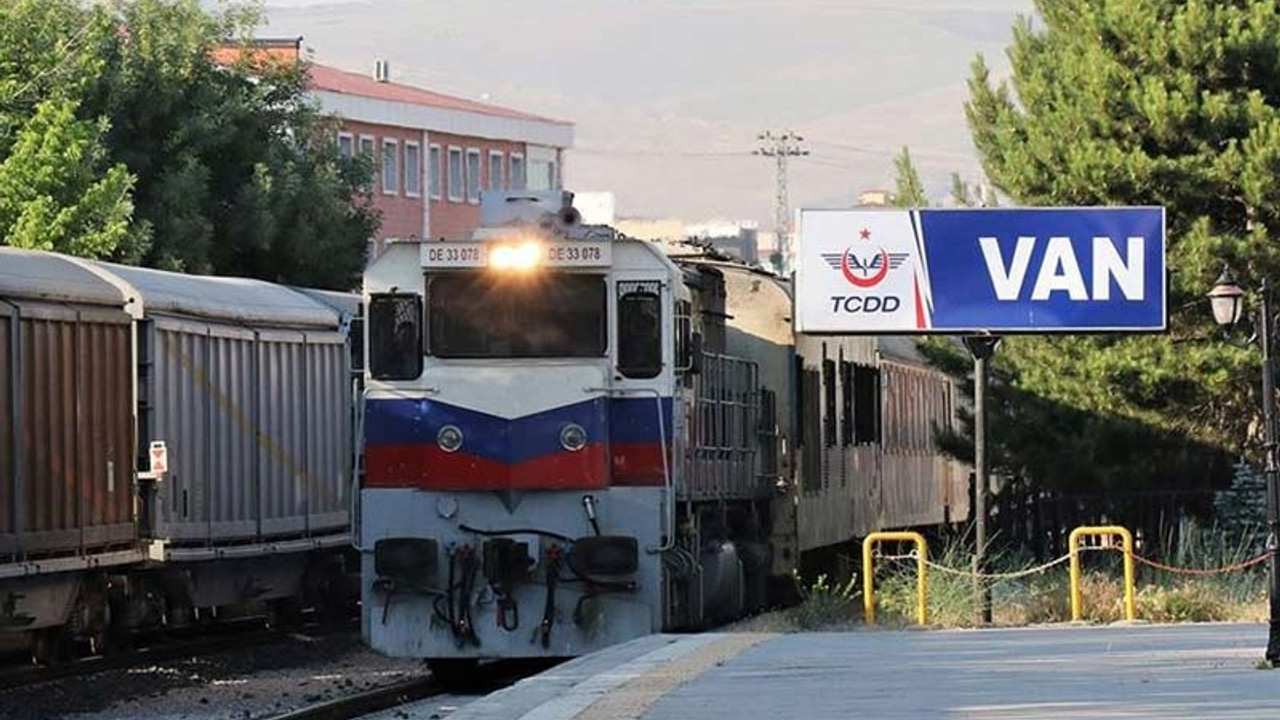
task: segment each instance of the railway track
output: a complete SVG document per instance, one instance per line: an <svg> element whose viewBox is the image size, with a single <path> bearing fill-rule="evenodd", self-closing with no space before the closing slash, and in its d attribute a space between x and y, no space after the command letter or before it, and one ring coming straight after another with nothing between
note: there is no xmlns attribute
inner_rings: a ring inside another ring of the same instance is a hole
<svg viewBox="0 0 1280 720"><path fill-rule="evenodd" d="M153 642L142 647L110 654L82 658L51 666L19 665L0 669L0 691L71 678L88 676L113 670L126 669L141 665L214 654L283 639L296 631L265 627L260 620L235 622L211 628L203 628L201 634L193 635L189 632L158 635Z"/></svg>
<svg viewBox="0 0 1280 720"><path fill-rule="evenodd" d="M499 690L555 664L551 661L502 660L478 666L474 680L458 683L445 683L431 676L410 680L312 705L267 718L267 720L353 720L374 713L448 693L485 694Z"/></svg>

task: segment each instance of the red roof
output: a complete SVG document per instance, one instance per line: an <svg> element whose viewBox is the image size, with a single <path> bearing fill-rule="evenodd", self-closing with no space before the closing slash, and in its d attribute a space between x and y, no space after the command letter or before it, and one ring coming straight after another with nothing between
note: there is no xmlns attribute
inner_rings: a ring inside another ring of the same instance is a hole
<svg viewBox="0 0 1280 720"><path fill-rule="evenodd" d="M367 75L312 63L310 67L310 84L312 89L394 102L398 102L442 109L476 113L498 117L555 123L565 125L569 123L494 105L486 104L443 94L412 86L389 82L380 82Z"/></svg>

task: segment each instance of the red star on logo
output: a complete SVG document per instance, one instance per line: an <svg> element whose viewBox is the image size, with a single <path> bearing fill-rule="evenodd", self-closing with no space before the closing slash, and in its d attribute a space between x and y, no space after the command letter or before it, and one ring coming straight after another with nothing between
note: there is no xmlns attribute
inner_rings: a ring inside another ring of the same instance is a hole
<svg viewBox="0 0 1280 720"><path fill-rule="evenodd" d="M869 240L871 235L870 229L864 228L860 232L860 238L863 240Z"/></svg>

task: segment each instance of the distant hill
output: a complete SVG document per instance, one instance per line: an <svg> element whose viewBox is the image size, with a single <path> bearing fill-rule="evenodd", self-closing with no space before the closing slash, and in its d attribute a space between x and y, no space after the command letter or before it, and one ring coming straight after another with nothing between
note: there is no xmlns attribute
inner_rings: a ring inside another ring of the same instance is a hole
<svg viewBox="0 0 1280 720"><path fill-rule="evenodd" d="M770 221L773 190L771 163L749 154L757 131L789 127L811 138L812 158L792 164L792 203L831 204L867 188L892 184L891 152L908 143L928 185L942 196L952 169L972 176L977 172L962 112L969 61L981 51L998 70L1008 66L1003 52L1015 15L1032 10L1029 0L432 0L268 0L269 35L303 35L322 61L351 69L371 69L376 54L389 59L395 79L575 121L579 139L566 167L569 186L579 190L614 190L622 214L699 218L715 215Z"/></svg>

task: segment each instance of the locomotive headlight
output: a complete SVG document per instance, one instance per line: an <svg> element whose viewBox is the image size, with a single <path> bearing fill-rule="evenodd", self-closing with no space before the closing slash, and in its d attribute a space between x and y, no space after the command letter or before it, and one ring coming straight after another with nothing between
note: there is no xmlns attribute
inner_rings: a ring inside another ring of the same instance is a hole
<svg viewBox="0 0 1280 720"><path fill-rule="evenodd" d="M525 242L496 245L490 248L488 259L489 266L495 270L528 271L534 269L540 264L543 254L543 246L536 241L530 240Z"/></svg>
<svg viewBox="0 0 1280 720"><path fill-rule="evenodd" d="M440 449L449 453L455 452L461 448L464 438L462 431L457 427L453 425L446 425L439 430L437 437L437 443Z"/></svg>
<svg viewBox="0 0 1280 720"><path fill-rule="evenodd" d="M588 438L585 429L579 425L571 422L563 427L560 434L560 441L563 447L567 450L576 452L581 450L586 446Z"/></svg>

